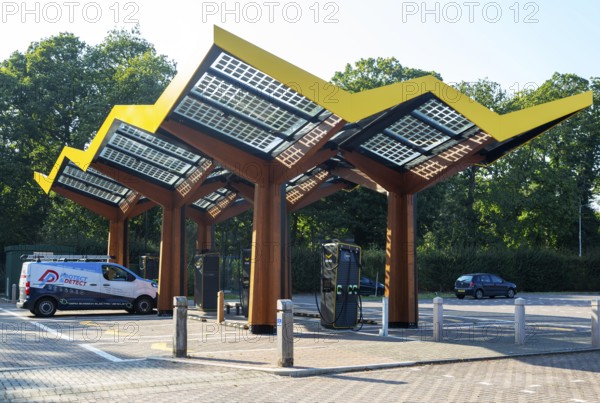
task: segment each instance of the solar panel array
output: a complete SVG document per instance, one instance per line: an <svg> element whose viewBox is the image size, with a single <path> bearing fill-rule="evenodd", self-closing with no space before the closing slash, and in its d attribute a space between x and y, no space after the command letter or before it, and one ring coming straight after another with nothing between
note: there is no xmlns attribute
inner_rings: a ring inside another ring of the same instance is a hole
<svg viewBox="0 0 600 403"><path fill-rule="evenodd" d="M436 98L431 98L415 109L404 114L386 127L363 141L360 147L368 153L393 165L400 169L411 168L411 164L420 163L444 151L457 143L465 139L465 134L476 134L478 130L473 130L474 124L449 106Z"/></svg>
<svg viewBox="0 0 600 403"><path fill-rule="evenodd" d="M171 116L196 129L250 151L257 150L261 157L269 156L289 167L319 140L327 130L318 130L322 125L339 118L302 95L301 89L280 82L224 51L216 51L201 67L195 80L173 109ZM401 170L423 168L417 174L427 178L444 168L442 162L430 158L456 152L461 143L480 132L469 120L441 100L430 95L411 110L404 110L388 124L368 133L356 125L334 137L330 142L352 142L363 150L366 155ZM121 122L108 136L97 157L99 161L159 184L168 189L174 189L208 160L199 152L194 152L167 137L158 136ZM92 169L85 173L70 163L63 170L57 181L62 185L115 204L122 202L132 191ZM326 180L329 172L317 167L289 181L286 187L288 200L296 200ZM210 213L213 209L221 209L237 200L236 192L224 187L194 202L193 206ZM232 174L217 164L206 180L221 180L219 176Z"/></svg>
<svg viewBox="0 0 600 403"><path fill-rule="evenodd" d="M131 191L126 187L114 181L108 177L92 168L88 168L88 171L83 171L72 162L68 162L57 179L61 186L75 192L84 194L101 200L109 204L117 206L124 201Z"/></svg>
<svg viewBox="0 0 600 403"><path fill-rule="evenodd" d="M121 123L110 137L108 142L98 156L111 164L128 171L132 171L143 178L152 180L164 186L171 187L177 186L191 174L197 167L207 160L199 154L195 154L181 147L163 140L156 136L126 124Z"/></svg>
<svg viewBox="0 0 600 403"><path fill-rule="evenodd" d="M305 129L325 119L327 115L322 113L324 109L296 91L227 53L221 52L201 75L188 94L184 96L174 110L175 114L192 122L211 135L218 137L225 136L227 139L274 157L305 134Z"/></svg>

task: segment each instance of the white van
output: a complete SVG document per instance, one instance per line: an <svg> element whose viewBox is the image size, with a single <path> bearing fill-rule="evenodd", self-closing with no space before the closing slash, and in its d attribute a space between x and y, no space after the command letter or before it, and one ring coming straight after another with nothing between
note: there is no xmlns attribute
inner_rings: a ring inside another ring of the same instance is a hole
<svg viewBox="0 0 600 403"><path fill-rule="evenodd" d="M57 310L112 309L124 309L130 313L146 314L152 312L156 305L158 286L156 282L139 277L128 269L120 265L104 261L29 261L23 263L19 284L19 299L16 307L30 310L34 315L42 317L51 317Z"/></svg>

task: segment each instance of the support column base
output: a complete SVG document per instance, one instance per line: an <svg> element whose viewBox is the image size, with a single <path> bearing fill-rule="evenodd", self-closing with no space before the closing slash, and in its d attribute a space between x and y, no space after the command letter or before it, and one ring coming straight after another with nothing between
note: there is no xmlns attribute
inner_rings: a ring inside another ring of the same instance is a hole
<svg viewBox="0 0 600 403"><path fill-rule="evenodd" d="M258 325L254 324L256 325L250 325L249 327L250 333L259 335L274 335L275 333L275 326L273 325Z"/></svg>
<svg viewBox="0 0 600 403"><path fill-rule="evenodd" d="M414 322L389 322L388 325L389 328L407 328L414 329L418 328L418 323Z"/></svg>
<svg viewBox="0 0 600 403"><path fill-rule="evenodd" d="M157 316L161 317L168 316L173 316L173 311L171 310L158 310L158 312Z"/></svg>

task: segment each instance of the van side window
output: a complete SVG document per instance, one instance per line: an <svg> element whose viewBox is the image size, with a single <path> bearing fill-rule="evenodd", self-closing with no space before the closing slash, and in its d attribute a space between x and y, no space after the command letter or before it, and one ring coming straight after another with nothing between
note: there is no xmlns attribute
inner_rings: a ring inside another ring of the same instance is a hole
<svg viewBox="0 0 600 403"><path fill-rule="evenodd" d="M104 278L110 281L128 281L128 273L121 268L117 266L107 265L103 265L102 268Z"/></svg>

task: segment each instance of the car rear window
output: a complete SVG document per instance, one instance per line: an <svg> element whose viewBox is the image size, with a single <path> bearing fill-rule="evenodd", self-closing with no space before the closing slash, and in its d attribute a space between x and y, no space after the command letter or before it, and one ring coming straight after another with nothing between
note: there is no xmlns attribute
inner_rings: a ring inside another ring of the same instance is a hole
<svg viewBox="0 0 600 403"><path fill-rule="evenodd" d="M462 275L464 276L460 276L457 281L463 281L468 282L472 281L472 276L468 275Z"/></svg>

